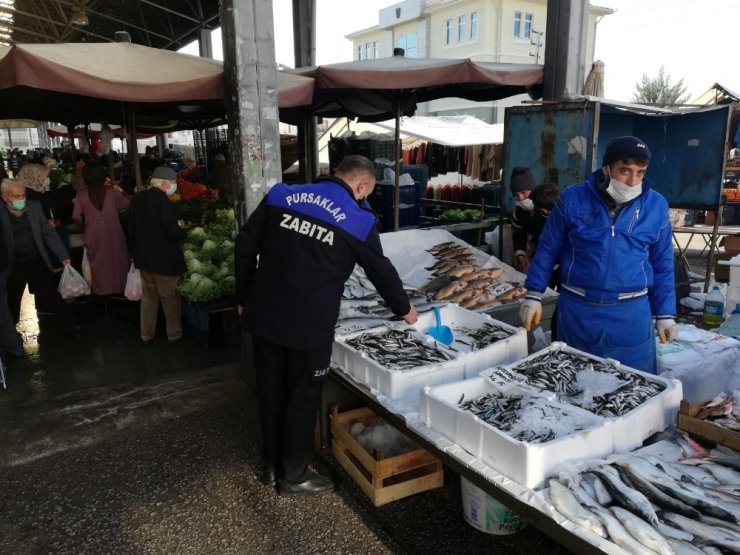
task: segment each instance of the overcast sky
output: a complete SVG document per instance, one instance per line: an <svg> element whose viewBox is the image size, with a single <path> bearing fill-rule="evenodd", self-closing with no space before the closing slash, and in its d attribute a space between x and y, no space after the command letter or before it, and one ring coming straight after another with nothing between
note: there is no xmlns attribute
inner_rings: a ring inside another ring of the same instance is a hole
<svg viewBox="0 0 740 555"><path fill-rule="evenodd" d="M604 17L598 26L595 58L605 62L605 97L629 102L642 75L656 76L662 63L674 84L682 78L692 99L717 82L740 94L740 0L592 0L593 4L615 9L615 13ZM352 60L352 46L344 35L378 24L378 10L396 3L388 0L317 0L317 60L319 64ZM273 0L277 61L293 67L291 0ZM215 35L214 48L220 59L220 35Z"/></svg>

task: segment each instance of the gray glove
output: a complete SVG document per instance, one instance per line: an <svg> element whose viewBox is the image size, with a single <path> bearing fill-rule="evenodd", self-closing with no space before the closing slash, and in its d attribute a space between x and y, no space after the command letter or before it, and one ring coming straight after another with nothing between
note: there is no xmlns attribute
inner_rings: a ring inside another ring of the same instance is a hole
<svg viewBox="0 0 740 555"><path fill-rule="evenodd" d="M666 343L672 341L676 337L677 333L677 325L674 319L658 319L656 322L656 327L660 343Z"/></svg>
<svg viewBox="0 0 740 555"><path fill-rule="evenodd" d="M530 331L532 324L539 325L542 317L542 302L530 299L525 299L522 303L519 312L519 316L522 322L524 328L528 331Z"/></svg>

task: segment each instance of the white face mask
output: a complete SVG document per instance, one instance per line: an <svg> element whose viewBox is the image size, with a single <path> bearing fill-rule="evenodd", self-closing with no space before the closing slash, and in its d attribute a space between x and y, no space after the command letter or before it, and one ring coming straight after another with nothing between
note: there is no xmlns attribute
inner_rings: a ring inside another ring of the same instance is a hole
<svg viewBox="0 0 740 555"><path fill-rule="evenodd" d="M534 204L532 200L528 198L520 201L516 201L516 206L526 211L532 211L534 208Z"/></svg>
<svg viewBox="0 0 740 555"><path fill-rule="evenodd" d="M50 189L50 178L47 176L44 181L42 185L44 190L49 191Z"/></svg>
<svg viewBox="0 0 740 555"><path fill-rule="evenodd" d="M622 204L632 200L641 194L642 190L642 181L638 185L631 186L619 181L612 177L606 191L618 204Z"/></svg>
<svg viewBox="0 0 740 555"><path fill-rule="evenodd" d="M168 196L174 195L177 190L177 184L174 182L170 182L168 187L165 191Z"/></svg>

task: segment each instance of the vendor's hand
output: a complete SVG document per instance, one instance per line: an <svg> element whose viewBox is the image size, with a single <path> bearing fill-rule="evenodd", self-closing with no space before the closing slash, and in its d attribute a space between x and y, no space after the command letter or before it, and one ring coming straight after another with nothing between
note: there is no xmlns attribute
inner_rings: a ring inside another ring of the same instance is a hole
<svg viewBox="0 0 740 555"><path fill-rule="evenodd" d="M520 271L525 274L527 274L530 266L530 260L528 256L524 255L523 255L519 257Z"/></svg>
<svg viewBox="0 0 740 555"><path fill-rule="evenodd" d="M237 312L240 317L243 313L244 308L243 305L237 305Z"/></svg>
<svg viewBox="0 0 740 555"><path fill-rule="evenodd" d="M64 267L70 265L70 259L65 259L61 261Z"/></svg>
<svg viewBox="0 0 740 555"><path fill-rule="evenodd" d="M677 332L677 325L674 319L658 319L656 322L656 327L660 343L666 343L671 341L676 338Z"/></svg>
<svg viewBox="0 0 740 555"><path fill-rule="evenodd" d="M410 311L404 316L403 317L404 321L408 324L412 325L412 324L416 323L418 317L416 308L412 305L411 306Z"/></svg>
<svg viewBox="0 0 740 555"><path fill-rule="evenodd" d="M530 331L532 324L539 325L541 320L542 312L542 302L530 299L525 299L520 307L519 314L521 320L524 328L528 331Z"/></svg>

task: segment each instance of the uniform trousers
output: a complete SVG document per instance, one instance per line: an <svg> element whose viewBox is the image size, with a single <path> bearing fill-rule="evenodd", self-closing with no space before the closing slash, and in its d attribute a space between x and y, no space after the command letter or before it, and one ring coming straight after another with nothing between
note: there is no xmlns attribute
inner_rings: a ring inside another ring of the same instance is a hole
<svg viewBox="0 0 740 555"><path fill-rule="evenodd" d="M155 336L159 304L161 303L166 322L166 333L169 341L178 340L182 335L182 320L181 316L182 308L180 296L175 289L180 282L181 276L171 276L140 270L142 285L142 294L140 302L140 336L143 341L148 342Z"/></svg>
<svg viewBox="0 0 740 555"><path fill-rule="evenodd" d="M58 318L60 326L67 331L74 331L76 323L71 305L63 300L57 289L59 279L48 267L42 258L38 257L30 260L14 259L7 281L7 301L14 323L17 324L20 318L20 312L23 293L27 284L33 292L36 302L51 312Z"/></svg>
<svg viewBox="0 0 740 555"><path fill-rule="evenodd" d="M253 347L263 442L263 459L265 466L273 466L287 481L300 482L306 479L308 467L314 455L316 418L320 404L323 382L327 375L331 354L331 345L315 350L298 350L278 345L259 337L253 336Z"/></svg>
<svg viewBox="0 0 740 555"><path fill-rule="evenodd" d="M613 303L598 303L589 301L562 289L560 293L557 314L558 324L557 339L575 348L603 358L612 358L627 366L653 374L657 373L655 333L648 295Z"/></svg>

